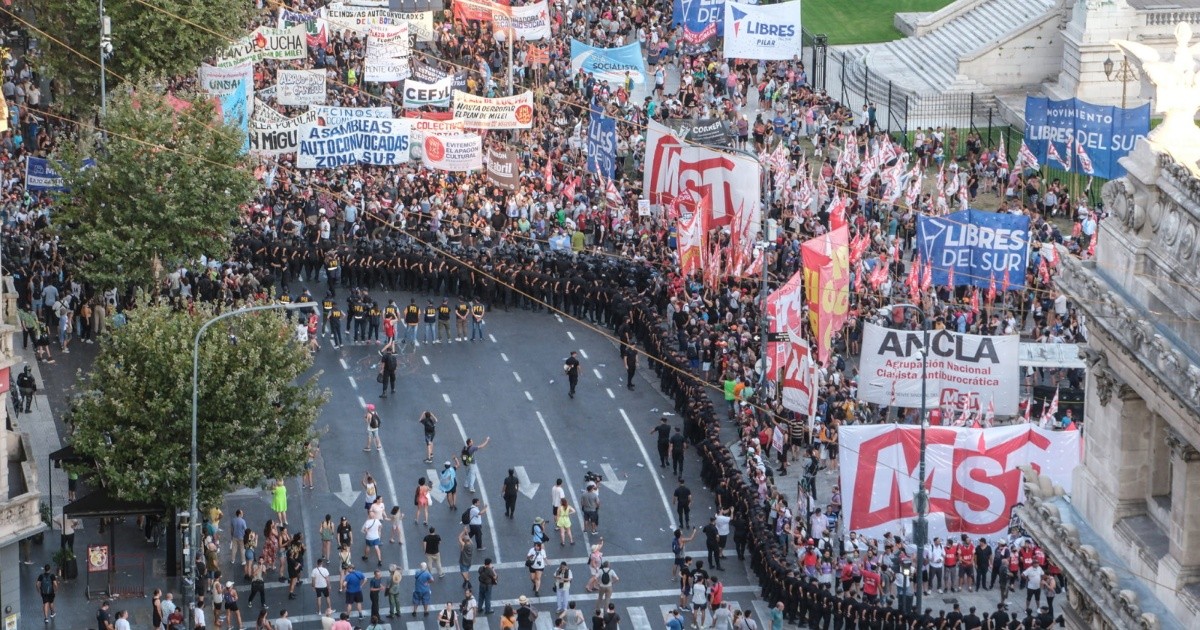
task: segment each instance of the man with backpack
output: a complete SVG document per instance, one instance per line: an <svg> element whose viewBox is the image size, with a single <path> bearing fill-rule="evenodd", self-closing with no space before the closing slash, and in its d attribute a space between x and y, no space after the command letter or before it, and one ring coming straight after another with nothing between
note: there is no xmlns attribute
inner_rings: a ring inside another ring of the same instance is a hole
<svg viewBox="0 0 1200 630"><path fill-rule="evenodd" d="M382 387L380 398L386 398L389 388L392 394L395 395L395 387L397 364L394 342L386 345L380 352L381 359L380 364L379 381Z"/></svg>
<svg viewBox="0 0 1200 630"><path fill-rule="evenodd" d="M596 608L602 610L611 602L615 583L619 581L619 577L611 567L608 561L604 561L601 565L600 572L597 578L597 601Z"/></svg>
<svg viewBox="0 0 1200 630"><path fill-rule="evenodd" d="M370 453L373 444L382 453L382 445L379 430L381 426L381 417L377 412L374 404L367 404L364 418L367 428L367 440L366 445L363 450Z"/></svg>
<svg viewBox="0 0 1200 630"><path fill-rule="evenodd" d="M464 596L459 608L459 614L462 630L473 630L476 617L478 613L478 607L477 602L469 586L464 589Z"/></svg>
<svg viewBox="0 0 1200 630"><path fill-rule="evenodd" d="M54 602L57 589L57 584L58 580L51 570L51 564L46 564L42 573L36 579L37 586L42 600L44 616L44 622L49 624L49 620L55 616L55 611Z"/></svg>

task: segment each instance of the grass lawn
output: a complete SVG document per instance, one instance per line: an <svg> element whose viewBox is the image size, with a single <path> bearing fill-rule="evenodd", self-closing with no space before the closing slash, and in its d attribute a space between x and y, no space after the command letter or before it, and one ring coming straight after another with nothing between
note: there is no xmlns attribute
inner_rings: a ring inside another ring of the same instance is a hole
<svg viewBox="0 0 1200 630"><path fill-rule="evenodd" d="M869 43L889 41L900 38L902 34L893 27L893 15L898 12L933 12L949 4L952 0L803 0L803 28L813 34L823 33L828 35L830 45Z"/></svg>

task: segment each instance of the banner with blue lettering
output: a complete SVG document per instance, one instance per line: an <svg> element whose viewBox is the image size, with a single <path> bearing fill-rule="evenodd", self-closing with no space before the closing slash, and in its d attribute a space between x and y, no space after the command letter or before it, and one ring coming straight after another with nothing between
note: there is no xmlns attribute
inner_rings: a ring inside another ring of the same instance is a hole
<svg viewBox="0 0 1200 630"><path fill-rule="evenodd" d="M571 67L573 76L582 70L593 74L598 81L608 81L614 88L624 82L627 71L635 84L643 84L646 79L646 72L640 44L635 43L616 48L607 48L593 47L572 38L571 43Z"/></svg>
<svg viewBox="0 0 1200 630"><path fill-rule="evenodd" d="M26 163L26 179L25 186L27 190L36 192L40 191L57 192L67 191L63 177L58 173L59 166L45 158L29 157ZM83 169L94 167L96 162L89 157L83 161Z"/></svg>
<svg viewBox="0 0 1200 630"><path fill-rule="evenodd" d="M333 168L344 165L363 164L382 166L395 166L408 162L410 158L409 144L412 122L406 119L365 119L348 119L335 126L322 126L317 122L305 124L301 129L296 167L304 169L311 168Z"/></svg>
<svg viewBox="0 0 1200 630"><path fill-rule="evenodd" d="M248 86L250 81L244 78L238 81L238 87L227 94L219 96L223 120L225 124L233 126L241 130L243 139L242 153L247 153L249 149L249 117Z"/></svg>
<svg viewBox="0 0 1200 630"><path fill-rule="evenodd" d="M723 26L725 10L724 0L674 0L673 7L672 26L684 25L685 29L684 38L688 44L697 44L719 35Z"/></svg>
<svg viewBox="0 0 1200 630"><path fill-rule="evenodd" d="M616 151L616 120L592 108L590 115L588 131L586 168L588 172L610 179L614 178Z"/></svg>
<svg viewBox="0 0 1200 630"><path fill-rule="evenodd" d="M936 217L922 216L918 217L917 238L921 261L931 261L933 286L946 286L949 269L953 269L954 286L971 285L987 289L993 279L998 290L1005 285L1011 290L1020 290L1025 288L1030 240L1029 235L1030 217L970 209Z"/></svg>
<svg viewBox="0 0 1200 630"><path fill-rule="evenodd" d="M1041 97L1027 97L1025 111L1025 142L1040 164L1106 179L1111 179L1123 176L1126 170L1117 161L1133 149L1137 139L1148 135L1150 127L1150 108L1148 103L1134 108L1094 105L1075 98L1057 101ZM1055 151L1050 151L1050 143Z"/></svg>

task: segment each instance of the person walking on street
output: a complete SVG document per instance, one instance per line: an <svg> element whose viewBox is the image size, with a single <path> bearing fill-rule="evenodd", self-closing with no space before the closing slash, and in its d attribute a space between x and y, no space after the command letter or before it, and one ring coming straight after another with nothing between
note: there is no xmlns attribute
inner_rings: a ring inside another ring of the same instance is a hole
<svg viewBox="0 0 1200 630"><path fill-rule="evenodd" d="M504 480L502 486L502 496L505 503L505 516L510 519L514 518L516 502L519 489L519 481L515 474L515 469L511 468L508 471L508 475Z"/></svg>
<svg viewBox="0 0 1200 630"><path fill-rule="evenodd" d="M471 507L468 510L468 536L474 539L475 543L475 549L479 551L484 550L482 539L482 519L488 509L487 505L482 503L479 498L473 498Z"/></svg>
<svg viewBox="0 0 1200 630"><path fill-rule="evenodd" d="M434 578L430 572L427 564L422 562L414 577L414 589L412 597L413 608L411 616L416 617L418 607L422 607L425 618L429 616L429 607L431 599L431 584Z"/></svg>
<svg viewBox="0 0 1200 630"><path fill-rule="evenodd" d="M234 517L230 520L231 547L231 564L238 566L244 566L245 562L245 550L244 541L248 527L244 517L243 509L236 509Z"/></svg>
<svg viewBox="0 0 1200 630"><path fill-rule="evenodd" d="M380 601L385 588L385 579L380 568L376 568L368 582L370 607L370 616L373 620L377 620L380 616Z"/></svg>
<svg viewBox="0 0 1200 630"><path fill-rule="evenodd" d="M385 345L379 352L380 356L379 381L381 384L381 398L386 398L390 388L390 393L394 395L395 391L396 375L398 362L395 350L395 342Z"/></svg>
<svg viewBox="0 0 1200 630"><path fill-rule="evenodd" d="M716 517L710 517L710 521L701 530L705 537L708 564L716 570L724 570L720 562L721 557L720 553L719 535L716 524Z"/></svg>
<svg viewBox="0 0 1200 630"><path fill-rule="evenodd" d="M382 542L381 538L383 529L383 523L381 519L374 516L369 516L360 530L364 533L364 545L362 559L365 563L373 551L377 561L377 567L382 567Z"/></svg>
<svg viewBox="0 0 1200 630"><path fill-rule="evenodd" d="M625 365L627 376L627 389L634 390L635 386L633 382L637 367L637 350L627 345L623 360Z"/></svg>
<svg viewBox="0 0 1200 630"><path fill-rule="evenodd" d="M670 453L670 442L671 428L667 416L664 415L661 419L659 424L651 429L650 434L656 435L656 444L660 462L660 467L664 468L667 467Z"/></svg>
<svg viewBox="0 0 1200 630"><path fill-rule="evenodd" d="M42 573L37 577L36 582L38 591L41 597L44 616L44 623L49 623L56 613L54 603L58 586L58 579L51 570L51 564L46 564Z"/></svg>
<svg viewBox="0 0 1200 630"><path fill-rule="evenodd" d="M464 528L460 533L458 537L459 550L458 563L459 572L463 581L462 586L464 590L469 589L470 585L470 573L473 562L474 548L468 529Z"/></svg>
<svg viewBox="0 0 1200 630"><path fill-rule="evenodd" d="M598 493L597 485L593 482L589 482L585 490L580 499L580 507L584 516L584 533L598 534L599 514L601 503Z"/></svg>
<svg viewBox="0 0 1200 630"><path fill-rule="evenodd" d="M581 365L577 357L577 351L571 351L569 357L565 360L563 368L567 376L569 384L569 398L574 398L579 377Z"/></svg>
<svg viewBox="0 0 1200 630"><path fill-rule="evenodd" d="M681 476L678 480L678 485L673 494L673 500L676 510L679 524L684 528L690 528L690 510L692 499L692 491L687 486L684 479Z"/></svg>
<svg viewBox="0 0 1200 630"><path fill-rule="evenodd" d="M573 538L572 527L572 517L576 512L574 508L569 505L568 500L564 497L560 501L555 518L556 523L556 527L559 531L560 537L560 547L565 546L568 541L572 546L576 544Z"/></svg>
<svg viewBox="0 0 1200 630"><path fill-rule="evenodd" d="M318 613L332 606L330 594L330 573L326 565L327 559L323 557L317 560L316 567L310 572L310 581L313 588L317 606Z"/></svg>
<svg viewBox="0 0 1200 630"><path fill-rule="evenodd" d="M402 614L399 596L401 592L401 586L403 574L399 566L392 564L390 567L390 572L387 590L389 609L388 618L397 618Z"/></svg>
<svg viewBox="0 0 1200 630"><path fill-rule="evenodd" d="M367 430L367 438L366 445L363 450L366 452L371 452L373 446L382 453L382 443L380 437L381 418L376 410L375 405L370 403L366 405L364 420Z"/></svg>
<svg viewBox="0 0 1200 630"><path fill-rule="evenodd" d="M456 497L458 484L457 479L457 470L459 466L459 459L455 457L443 463L444 465L443 471L439 474L440 489L446 496L446 501L451 511L457 511Z"/></svg>
<svg viewBox="0 0 1200 630"><path fill-rule="evenodd" d="M421 566L427 567L431 570L436 567L439 577L444 576L444 569L442 565L440 554L440 545L442 540L441 536L436 533L435 527L429 527L429 532L423 539L423 550L426 560Z"/></svg>
<svg viewBox="0 0 1200 630"><path fill-rule="evenodd" d="M16 383L21 397L19 401L15 402L14 407L19 414L23 405L25 413L30 413L33 401L33 397L37 391L36 381L32 374L30 365L26 365L21 373L18 375Z"/></svg>
<svg viewBox="0 0 1200 630"><path fill-rule="evenodd" d="M469 584L464 590L464 598L460 607L460 621L462 626L462 630L474 630L474 626L478 613L478 603L472 592Z"/></svg>
<svg viewBox="0 0 1200 630"><path fill-rule="evenodd" d="M527 553L525 563L529 572L531 584L534 596L537 597L540 589L541 580L547 561L547 556L543 548L543 542L535 542Z"/></svg>
<svg viewBox="0 0 1200 630"><path fill-rule="evenodd" d="M570 596L570 588L573 576L569 565L566 561L562 561L554 573L554 577L556 601L556 614L560 615L566 610Z"/></svg>
<svg viewBox="0 0 1200 630"><path fill-rule="evenodd" d="M434 441L438 419L429 410L423 412L418 421L421 425L423 429L423 433L426 450L426 456L424 463L428 464L433 462L433 453Z"/></svg>
<svg viewBox="0 0 1200 630"><path fill-rule="evenodd" d="M485 559L478 571L479 601L482 612L485 616L493 614L492 605L492 592L493 588L498 582L498 576L491 557Z"/></svg>
<svg viewBox="0 0 1200 630"><path fill-rule="evenodd" d="M272 490L272 510L276 515L276 520L283 526L287 526L287 509L288 505L287 498L287 489L283 479L277 479Z"/></svg>
<svg viewBox="0 0 1200 630"><path fill-rule="evenodd" d="M591 546L588 558L589 580L585 586L586 592L595 592L601 568L604 563L603 549L604 543L603 537L599 537L599 542Z"/></svg>
<svg viewBox="0 0 1200 630"><path fill-rule="evenodd" d="M674 431L669 439L669 448L672 467L672 474L676 476L682 476L683 470L684 454L686 450L686 440L680 427L675 427Z"/></svg>
<svg viewBox="0 0 1200 630"><path fill-rule="evenodd" d="M362 587L366 579L365 575L356 569L351 564L343 576L340 590L345 594L345 613L348 615L351 611L352 607L356 606L359 614L359 618L363 618L363 598Z"/></svg>
<svg viewBox="0 0 1200 630"><path fill-rule="evenodd" d="M596 608L603 610L612 600L614 587L619 578L617 574L611 567L608 561L604 561L601 565L599 576L597 578L597 599Z"/></svg>
<svg viewBox="0 0 1200 630"><path fill-rule="evenodd" d="M467 439L461 453L461 460L463 465L467 467L467 490L471 493L475 493L475 486L479 477L479 470L476 458L479 451L487 447L490 443L490 435L483 442L477 445L471 438Z"/></svg>
<svg viewBox="0 0 1200 630"><path fill-rule="evenodd" d="M563 479L558 478L551 491L551 500L552 514L555 518L555 530L559 529L557 524L558 520L557 518L559 507L566 496Z"/></svg>

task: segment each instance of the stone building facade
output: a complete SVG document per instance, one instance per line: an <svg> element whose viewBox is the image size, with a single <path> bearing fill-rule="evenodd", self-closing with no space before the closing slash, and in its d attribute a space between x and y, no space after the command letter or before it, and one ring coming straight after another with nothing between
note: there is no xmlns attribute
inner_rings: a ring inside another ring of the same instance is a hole
<svg viewBox="0 0 1200 630"><path fill-rule="evenodd" d="M1088 369L1083 461L1075 474L1070 502L1034 485L1022 515L1071 579L1070 600L1087 628L1200 628L1200 450L1200 240L1200 177L1141 140L1134 152L1122 160L1129 174L1106 184L1102 192L1109 217L1099 225L1096 261L1080 261L1064 254L1058 284L1086 313Z"/></svg>

